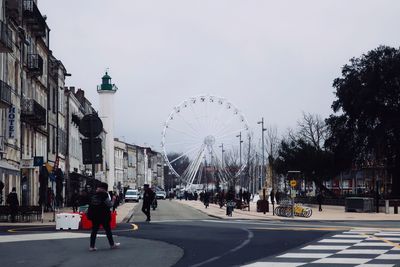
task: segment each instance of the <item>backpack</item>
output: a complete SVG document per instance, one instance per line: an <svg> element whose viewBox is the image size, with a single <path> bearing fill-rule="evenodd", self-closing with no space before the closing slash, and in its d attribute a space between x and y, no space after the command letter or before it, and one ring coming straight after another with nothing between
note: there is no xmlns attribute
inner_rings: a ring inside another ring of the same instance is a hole
<svg viewBox="0 0 400 267"><path fill-rule="evenodd" d="M87 212L87 216L89 220L93 220L95 214L99 214L99 212L107 207L104 200L102 199L101 195L97 194L96 194L92 196Z"/></svg>

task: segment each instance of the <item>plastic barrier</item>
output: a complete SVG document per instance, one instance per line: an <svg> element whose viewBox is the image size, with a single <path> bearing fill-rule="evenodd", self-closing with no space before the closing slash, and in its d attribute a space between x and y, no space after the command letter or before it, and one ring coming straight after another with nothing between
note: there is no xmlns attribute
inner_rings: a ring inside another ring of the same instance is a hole
<svg viewBox="0 0 400 267"><path fill-rule="evenodd" d="M82 216L81 221L81 228L84 229L91 229L92 227L92 222L87 218L87 214L85 213L81 213ZM116 211L112 211L114 212L111 212L111 218L110 223L111 229L115 229L117 224L116 223L117 212ZM102 226L101 227L102 229Z"/></svg>
<svg viewBox="0 0 400 267"><path fill-rule="evenodd" d="M64 230L68 229L75 230L79 229L79 224L81 220L81 215L77 213L61 213L56 215L56 230L64 229Z"/></svg>

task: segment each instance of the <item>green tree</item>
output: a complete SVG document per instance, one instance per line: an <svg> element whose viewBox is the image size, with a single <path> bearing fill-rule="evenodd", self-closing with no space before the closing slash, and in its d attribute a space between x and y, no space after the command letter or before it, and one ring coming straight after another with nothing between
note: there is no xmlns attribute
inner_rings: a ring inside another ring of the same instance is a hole
<svg viewBox="0 0 400 267"><path fill-rule="evenodd" d="M355 164L360 165L385 165L393 176L392 190L393 194L400 196L400 50L385 46L381 46L357 58L351 59L349 64L345 65L342 70L342 76L334 80L333 86L336 90L335 94L337 98L332 105L333 113L326 121L331 134L325 143L335 154L335 162L337 167L343 170Z"/></svg>

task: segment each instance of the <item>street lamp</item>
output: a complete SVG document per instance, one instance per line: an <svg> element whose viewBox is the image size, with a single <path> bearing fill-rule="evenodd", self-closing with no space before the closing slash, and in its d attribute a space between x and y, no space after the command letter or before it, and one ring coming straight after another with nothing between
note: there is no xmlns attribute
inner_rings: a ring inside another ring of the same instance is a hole
<svg viewBox="0 0 400 267"><path fill-rule="evenodd" d="M262 160L261 177L261 182L260 187L263 186L264 186L264 168L265 164L264 149L264 132L267 130L264 127L264 119L262 116L262 120L258 122L257 123L257 124L261 124L262 128Z"/></svg>
<svg viewBox="0 0 400 267"><path fill-rule="evenodd" d="M221 167L224 168L224 155L223 157L225 150L224 149L224 145L222 142L220 146L219 146L221 149L221 155L222 153L221 158L222 156L221 163Z"/></svg>
<svg viewBox="0 0 400 267"><path fill-rule="evenodd" d="M239 148L240 146L239 155L239 168L243 167L242 166L242 145L243 141L242 140L242 135L240 131L239 135L235 136L238 137L239 137L239 146L240 144ZM240 187L242 187L242 176L240 172L239 176L240 174Z"/></svg>

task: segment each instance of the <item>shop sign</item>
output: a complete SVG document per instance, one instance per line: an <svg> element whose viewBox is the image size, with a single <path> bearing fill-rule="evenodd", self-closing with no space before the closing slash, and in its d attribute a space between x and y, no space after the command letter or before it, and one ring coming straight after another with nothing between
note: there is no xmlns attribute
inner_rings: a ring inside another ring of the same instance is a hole
<svg viewBox="0 0 400 267"><path fill-rule="evenodd" d="M20 166L20 168L26 168L24 169L30 168L34 168L33 163L33 159L21 159Z"/></svg>

